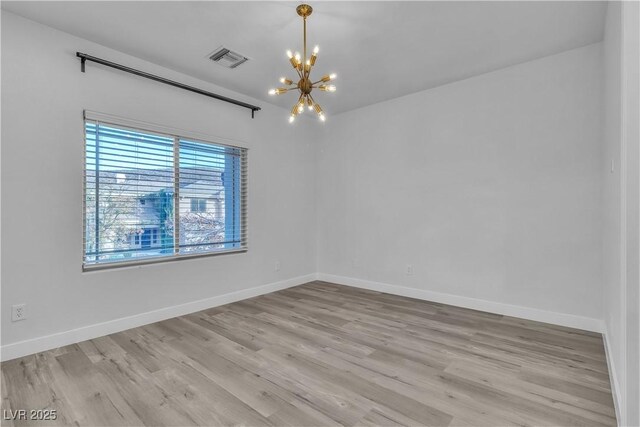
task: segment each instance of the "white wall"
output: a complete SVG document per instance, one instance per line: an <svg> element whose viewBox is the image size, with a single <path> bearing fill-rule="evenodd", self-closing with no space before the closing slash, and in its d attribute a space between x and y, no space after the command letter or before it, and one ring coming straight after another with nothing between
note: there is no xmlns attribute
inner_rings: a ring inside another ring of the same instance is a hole
<svg viewBox="0 0 640 427"><path fill-rule="evenodd" d="M610 2L608 6L603 47L604 76L603 81L603 115L604 119L603 132L603 154L602 158L603 186L603 284L602 292L603 312L608 348L614 350L609 352L610 366L614 367L612 378L614 393L617 393L616 403L621 403L621 392L625 378L621 376L624 363L622 347L624 342L622 326L624 319L621 279L621 170L622 166L621 161L621 2Z"/></svg>
<svg viewBox="0 0 640 427"><path fill-rule="evenodd" d="M608 353L620 425L640 425L640 394L638 390L640 379L639 355L640 351L638 308L640 304L640 295L638 281L640 259L638 250L639 228L639 155L638 147L639 123L638 52L639 8L637 2L612 2L608 4L604 43L604 115L602 168L603 172L603 284L604 318ZM615 167L611 168L612 161Z"/></svg>
<svg viewBox="0 0 640 427"><path fill-rule="evenodd" d="M405 287L404 294L442 297L442 301L462 301L480 307L548 319L555 318L561 323L597 328L601 314L601 87L601 44L595 44L339 115L333 119L320 146L318 175L319 271L333 278L356 284L374 282ZM406 275L406 264L413 264L413 275ZM540 313L562 313L559 317Z"/></svg>
<svg viewBox="0 0 640 427"><path fill-rule="evenodd" d="M6 351L14 343L108 321L294 278L315 272L315 173L314 142L305 136L310 133L303 120L290 127L287 111L245 97L21 18L10 13L2 12L2 272L2 344ZM249 148L249 253L89 273L82 273L82 239L83 109L87 109L246 142ZM252 121L249 110L90 63L83 75L75 51L82 51L222 94L243 99L264 107ZM27 303L28 320L11 323L11 305ZM281 271L274 272L275 260L281 260ZM143 318L153 322L154 316ZM117 324L123 328L131 323Z"/></svg>
<svg viewBox="0 0 640 427"><path fill-rule="evenodd" d="M628 379L626 389L626 423L631 426L640 426L640 2L625 2L623 6L623 106L623 137L626 142L626 182L625 186L626 198L625 208L626 214L626 305L626 314L627 366L625 375Z"/></svg>

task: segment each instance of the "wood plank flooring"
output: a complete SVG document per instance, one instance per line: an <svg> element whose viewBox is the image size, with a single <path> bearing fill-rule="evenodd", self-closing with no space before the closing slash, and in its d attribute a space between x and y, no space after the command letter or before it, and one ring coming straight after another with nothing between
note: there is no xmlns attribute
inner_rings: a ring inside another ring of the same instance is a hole
<svg viewBox="0 0 640 427"><path fill-rule="evenodd" d="M616 422L602 338L598 334L322 282L308 284L2 363L2 410L56 409L57 421L2 421L3 425L135 425L360 426L505 426L509 425L614 426Z"/></svg>

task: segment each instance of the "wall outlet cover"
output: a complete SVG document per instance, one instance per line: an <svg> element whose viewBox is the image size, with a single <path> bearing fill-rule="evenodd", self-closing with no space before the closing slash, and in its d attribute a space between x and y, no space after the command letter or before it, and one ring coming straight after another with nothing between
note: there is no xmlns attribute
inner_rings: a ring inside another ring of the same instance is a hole
<svg viewBox="0 0 640 427"><path fill-rule="evenodd" d="M27 316L26 308L26 304L18 304L12 306L12 321L16 322L17 321L25 320Z"/></svg>

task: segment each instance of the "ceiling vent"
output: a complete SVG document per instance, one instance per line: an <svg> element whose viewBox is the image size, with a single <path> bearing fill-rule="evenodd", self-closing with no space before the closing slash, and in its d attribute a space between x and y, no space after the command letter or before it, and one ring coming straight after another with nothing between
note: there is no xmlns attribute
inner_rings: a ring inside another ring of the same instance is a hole
<svg viewBox="0 0 640 427"><path fill-rule="evenodd" d="M237 67L247 61L249 59L243 55L233 51L224 47L220 47L213 52L209 55L209 59L224 67L233 69Z"/></svg>

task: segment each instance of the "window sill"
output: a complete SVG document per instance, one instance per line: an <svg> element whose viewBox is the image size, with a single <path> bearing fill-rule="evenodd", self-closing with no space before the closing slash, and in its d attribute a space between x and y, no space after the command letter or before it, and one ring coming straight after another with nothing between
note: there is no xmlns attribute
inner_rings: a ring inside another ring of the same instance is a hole
<svg viewBox="0 0 640 427"><path fill-rule="evenodd" d="M143 259L137 260L106 263L93 264L87 265L83 264L82 271L86 273L90 272L126 268L138 267L155 264L168 263L177 261L224 255L246 253L249 249L245 247L243 248L232 249L213 252L193 254L183 255L176 255L169 257Z"/></svg>

